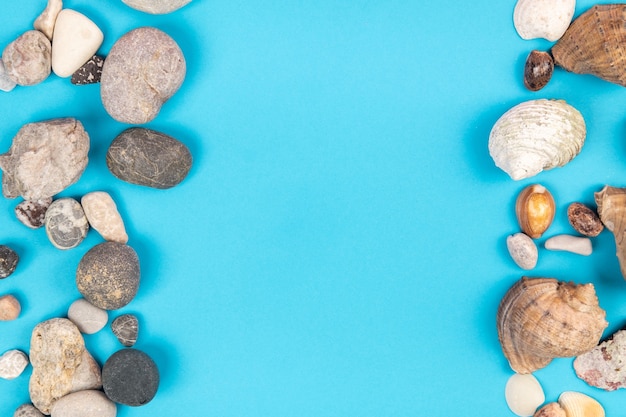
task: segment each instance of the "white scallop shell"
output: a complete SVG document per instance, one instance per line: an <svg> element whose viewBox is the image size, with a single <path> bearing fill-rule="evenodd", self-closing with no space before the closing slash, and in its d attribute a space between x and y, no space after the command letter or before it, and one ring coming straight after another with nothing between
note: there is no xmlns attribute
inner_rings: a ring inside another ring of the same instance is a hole
<svg viewBox="0 0 626 417"><path fill-rule="evenodd" d="M552 42L557 40L562 36L569 26L575 11L576 0L518 0L514 10L514 25L519 35L524 39L544 38Z"/></svg>
<svg viewBox="0 0 626 417"><path fill-rule="evenodd" d="M540 405L544 403L545 399L544 391L538 380L531 374L516 374L510 377L505 386L505 399L511 411L515 414L521 417L528 417L532 416Z"/></svg>
<svg viewBox="0 0 626 417"><path fill-rule="evenodd" d="M568 417L605 417L605 411L600 403L593 398L579 392L565 391L559 397L558 402L565 411Z"/></svg>
<svg viewBox="0 0 626 417"><path fill-rule="evenodd" d="M529 178L545 170L563 166L579 154L585 141L586 129L584 119L578 110L561 100L554 100L538 99L524 102L510 109L496 121L491 131L488 145L490 154L496 165L507 173L514 180Z"/></svg>

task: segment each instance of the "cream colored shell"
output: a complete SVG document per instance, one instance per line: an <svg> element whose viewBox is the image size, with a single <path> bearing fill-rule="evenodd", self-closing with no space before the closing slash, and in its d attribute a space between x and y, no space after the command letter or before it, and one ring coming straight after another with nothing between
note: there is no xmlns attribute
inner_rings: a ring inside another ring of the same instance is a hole
<svg viewBox="0 0 626 417"><path fill-rule="evenodd" d="M583 393L570 391L565 391L559 397L558 402L565 411L567 417L605 417L605 412L601 404L593 398Z"/></svg>
<svg viewBox="0 0 626 417"><path fill-rule="evenodd" d="M558 40L565 32L571 23L575 10L576 0L518 0L514 10L514 25L519 35L524 39L544 38L552 42Z"/></svg>
<svg viewBox="0 0 626 417"><path fill-rule="evenodd" d="M532 177L544 170L564 166L580 153L586 137L586 127L584 119L580 112L572 106L561 100L538 99L520 103L509 110L496 121L490 133L488 146L490 154L496 165L503 170L514 180L519 180Z"/></svg>

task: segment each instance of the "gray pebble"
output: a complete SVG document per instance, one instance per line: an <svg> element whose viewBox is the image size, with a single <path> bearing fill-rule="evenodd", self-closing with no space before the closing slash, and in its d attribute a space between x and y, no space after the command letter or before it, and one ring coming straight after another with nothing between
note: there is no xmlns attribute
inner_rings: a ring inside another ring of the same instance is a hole
<svg viewBox="0 0 626 417"><path fill-rule="evenodd" d="M64 250L73 248L79 245L85 238L89 229L89 225L87 219L80 203L72 198L62 198L52 202L45 214L45 227L46 233L50 241L56 248Z"/></svg>
<svg viewBox="0 0 626 417"><path fill-rule="evenodd" d="M19 255L15 251L9 247L5 245L0 245L0 279L6 278L14 272L18 263L19 259Z"/></svg>
<svg viewBox="0 0 626 417"><path fill-rule="evenodd" d="M138 319L135 315L129 314L123 314L112 321L111 328L113 333L116 337L124 346L129 347L133 346L136 343L138 335Z"/></svg>
<svg viewBox="0 0 626 417"><path fill-rule="evenodd" d="M150 129L134 127L126 130L116 137L107 151L106 162L109 169L114 175L124 181L145 186L161 189L171 188L179 183L187 176L192 164L192 157L187 147L181 142L165 134Z"/></svg>
<svg viewBox="0 0 626 417"><path fill-rule="evenodd" d="M44 413L43 415L34 405L30 404L24 404L17 408L13 416L14 417L44 417Z"/></svg>
<svg viewBox="0 0 626 417"><path fill-rule="evenodd" d="M114 353L104 364L102 370L102 379L104 391L108 398L115 402L131 406L139 406L144 405L153 399L157 391L159 384L159 374L158 369L154 361L145 353L133 348L127 348Z"/></svg>
<svg viewBox="0 0 626 417"><path fill-rule="evenodd" d="M78 328L83 334L94 334L101 330L106 324L108 320L108 315L107 311L93 305L86 300L81 298L71 304L68 310L68 317Z"/></svg>
<svg viewBox="0 0 626 417"><path fill-rule="evenodd" d="M50 417L115 417L117 414L116 404L108 398L102 391L96 390L85 390L68 394L55 401L51 408Z"/></svg>
<svg viewBox="0 0 626 417"><path fill-rule="evenodd" d="M75 85L83 85L90 84L99 83L101 79L102 69L104 62L104 58L100 56L95 55L81 67L72 75L71 79L71 83Z"/></svg>
<svg viewBox="0 0 626 417"><path fill-rule="evenodd" d="M107 310L115 310L127 305L136 295L139 287L140 275L139 261L136 253L130 246L117 242L108 241L99 244L90 249L81 259L77 268L76 281L78 289L85 299L95 306Z"/></svg>
<svg viewBox="0 0 626 417"><path fill-rule="evenodd" d="M29 200L24 200L15 207L15 213L18 220L26 226L32 229L36 229L42 227L44 224L46 211L52 202L52 197L35 201Z"/></svg>
<svg viewBox="0 0 626 417"><path fill-rule="evenodd" d="M166 14L179 9L192 1L190 0L122 0L125 4L134 9L152 14Z"/></svg>
<svg viewBox="0 0 626 417"><path fill-rule="evenodd" d="M51 74L51 44L47 37L41 32L36 30L31 30L26 32L8 45L7 45L2 54L2 59L8 76L17 84L23 86L35 85L45 80Z"/></svg>
<svg viewBox="0 0 626 417"><path fill-rule="evenodd" d="M100 85L102 102L108 114L116 120L124 123L137 124L147 123L155 118L163 105L181 86L186 72L186 64L182 51L173 39L163 31L152 27L141 27L128 32L113 45L104 63Z"/></svg>

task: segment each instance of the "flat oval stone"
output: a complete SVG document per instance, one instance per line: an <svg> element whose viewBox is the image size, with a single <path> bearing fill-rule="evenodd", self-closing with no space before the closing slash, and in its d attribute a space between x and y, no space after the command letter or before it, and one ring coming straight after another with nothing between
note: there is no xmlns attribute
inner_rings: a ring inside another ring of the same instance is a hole
<svg viewBox="0 0 626 417"><path fill-rule="evenodd" d="M172 137L150 129L136 127L125 130L113 140L107 152L106 159L107 166L112 173L121 180L131 183L161 189L170 188L178 184L187 176L192 164L192 157L190 151L183 143Z"/></svg>
<svg viewBox="0 0 626 417"><path fill-rule="evenodd" d="M144 405L151 401L157 392L159 384L159 374L158 369L154 361L145 353L139 350L132 348L126 348L115 353L104 363L102 371L103 389L108 398L115 402L131 406L139 406Z"/></svg>
<svg viewBox="0 0 626 417"><path fill-rule="evenodd" d="M117 412L116 406L102 391L94 390L85 390L71 393L59 399L51 406L51 417L115 417Z"/></svg>
<svg viewBox="0 0 626 417"><path fill-rule="evenodd" d="M89 226L86 216L79 202L71 198L62 198L52 202L45 214L45 227L46 233L50 241L56 248L64 250L73 248L77 246L83 241L87 234Z"/></svg>
<svg viewBox="0 0 626 417"><path fill-rule="evenodd" d="M12 249L8 246L4 245L0 245L0 279L6 278L12 274L15 270L17 266L19 259L19 255Z"/></svg>
<svg viewBox="0 0 626 417"><path fill-rule="evenodd" d="M32 229L38 229L44 225L46 211L52 202L52 198L50 197L45 199L32 201L30 200L24 200L15 207L15 213L18 220L26 226Z"/></svg>
<svg viewBox="0 0 626 417"><path fill-rule="evenodd" d="M11 380L20 376L28 365L29 361L28 356L23 352L16 349L5 352L0 358L0 378Z"/></svg>
<svg viewBox="0 0 626 417"><path fill-rule="evenodd" d="M16 410L13 416L14 417L44 417L44 415L35 407L31 404L24 404L19 407Z"/></svg>
<svg viewBox="0 0 626 417"><path fill-rule="evenodd" d="M0 321L10 321L14 320L18 318L21 311L21 305L15 296L9 294L7 295L0 296Z"/></svg>
<svg viewBox="0 0 626 417"><path fill-rule="evenodd" d="M179 9L192 1L190 0L122 0L125 4L134 9L152 14L167 14Z"/></svg>
<svg viewBox="0 0 626 417"><path fill-rule="evenodd" d="M51 74L51 44L49 39L41 32L37 30L29 30L8 45L7 45L2 54L2 60L6 70L6 74L17 84L23 86L28 86L37 84L45 80Z"/></svg>
<svg viewBox="0 0 626 417"><path fill-rule="evenodd" d="M104 107L111 117L120 122L132 124L142 124L155 119L163 104L181 87L186 71L186 64L182 51L173 39L163 31L152 27L141 27L128 32L113 45L104 63L101 78L101 97Z"/></svg>
<svg viewBox="0 0 626 417"><path fill-rule="evenodd" d="M137 340L139 328L138 323L138 318L132 314L124 314L114 319L111 325L112 332L116 337L124 346L129 347L133 346Z"/></svg>
<svg viewBox="0 0 626 417"><path fill-rule="evenodd" d="M82 196L81 203L90 226L94 229L107 241L113 241L121 243L127 243L128 238L123 221L112 198L108 193L101 191L95 191Z"/></svg>
<svg viewBox="0 0 626 417"><path fill-rule="evenodd" d="M127 245L116 242L103 242L93 247L82 257L77 268L76 279L78 290L86 300L97 307L107 310L115 310L127 305L135 296L138 290L140 278L140 270L138 257L134 249Z"/></svg>
<svg viewBox="0 0 626 417"><path fill-rule="evenodd" d="M84 334L94 334L101 330L106 324L108 320L108 315L107 311L93 305L84 299L78 299L70 305L68 312L68 317L79 329Z"/></svg>

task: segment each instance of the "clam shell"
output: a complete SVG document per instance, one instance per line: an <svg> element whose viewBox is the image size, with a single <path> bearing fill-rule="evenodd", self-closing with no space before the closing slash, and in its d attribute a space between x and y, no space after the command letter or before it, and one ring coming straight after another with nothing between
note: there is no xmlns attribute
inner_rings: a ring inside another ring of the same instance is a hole
<svg viewBox="0 0 626 417"><path fill-rule="evenodd" d="M560 38L566 31L572 19L575 9L576 0L518 0L515 7L513 17L514 21L514 25L520 37L527 39L543 38L553 42Z"/></svg>
<svg viewBox="0 0 626 417"><path fill-rule="evenodd" d="M597 345L604 330L608 324L605 319L605 311L599 307L593 283L581 285L559 281L553 278L533 278L523 277L507 291L498 308L496 321L499 340L504 354L513 370L518 373L524 374L531 373L548 365L556 357L573 357L588 351Z"/></svg>
<svg viewBox="0 0 626 417"><path fill-rule="evenodd" d="M490 154L496 165L504 171L514 180L529 178L545 170L564 166L580 153L586 137L586 126L582 115L577 109L561 100L538 99L523 102L515 106L502 115L495 123L490 133L488 146Z"/></svg>
<svg viewBox="0 0 626 417"><path fill-rule="evenodd" d="M580 74L591 74L607 81L626 86L626 4L607 4L593 6L575 19L562 37L552 48L552 54L556 64L568 71Z"/></svg>
<svg viewBox="0 0 626 417"><path fill-rule="evenodd" d="M594 194L595 199L597 206L597 211L601 221L607 229L613 233L615 239L616 249L616 253L619 263L622 275L626 280L626 188L614 187L606 185L601 191Z"/></svg>
<svg viewBox="0 0 626 417"><path fill-rule="evenodd" d="M605 411L600 403L593 398L580 392L566 391L559 396L558 402L565 411L567 416L568 417L605 417Z"/></svg>

